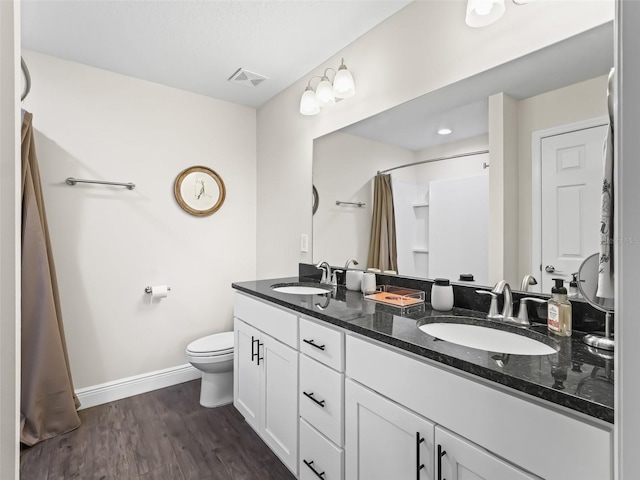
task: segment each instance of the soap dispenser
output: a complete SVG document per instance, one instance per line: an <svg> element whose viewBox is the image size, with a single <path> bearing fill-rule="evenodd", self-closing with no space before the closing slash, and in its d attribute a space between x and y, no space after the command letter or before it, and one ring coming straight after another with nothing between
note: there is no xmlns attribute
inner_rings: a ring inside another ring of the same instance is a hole
<svg viewBox="0 0 640 480"><path fill-rule="evenodd" d="M551 289L552 297L548 302L548 330L553 333L560 336L571 336L572 330L572 309L571 304L567 298L568 295L567 290L564 286L564 279L554 278L555 286Z"/></svg>
<svg viewBox="0 0 640 480"><path fill-rule="evenodd" d="M577 277L578 273L577 272L572 274L572 280L570 281L568 294L568 298L571 299L579 298L578 283Z"/></svg>

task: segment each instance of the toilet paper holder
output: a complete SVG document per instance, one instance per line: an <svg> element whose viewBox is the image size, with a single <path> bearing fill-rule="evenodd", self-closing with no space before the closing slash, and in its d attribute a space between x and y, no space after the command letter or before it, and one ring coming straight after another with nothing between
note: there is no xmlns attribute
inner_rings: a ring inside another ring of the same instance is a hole
<svg viewBox="0 0 640 480"><path fill-rule="evenodd" d="M151 286L147 286L146 288L145 286L145 293L150 294L152 293L152 288ZM167 287L167 291L171 291L171 288L169 287Z"/></svg>

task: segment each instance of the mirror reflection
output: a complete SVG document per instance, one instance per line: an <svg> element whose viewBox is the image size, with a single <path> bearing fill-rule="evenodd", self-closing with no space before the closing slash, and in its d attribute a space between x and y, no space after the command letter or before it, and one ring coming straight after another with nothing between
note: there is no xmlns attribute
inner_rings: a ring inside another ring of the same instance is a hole
<svg viewBox="0 0 640 480"><path fill-rule="evenodd" d="M550 292L552 277L570 280L577 264L598 249L599 199L602 176L602 146L607 124L606 78L613 64L613 27L607 24L424 96L314 140L313 181L319 200L313 219L313 260L342 266L349 257L357 259L361 268L374 267L369 256L372 234L374 179L379 172L391 174L397 267L398 274L421 278L445 277L457 282L460 274L474 274L475 285L490 285L503 278L518 289L527 274L537 279L536 286L527 281L530 291Z"/></svg>

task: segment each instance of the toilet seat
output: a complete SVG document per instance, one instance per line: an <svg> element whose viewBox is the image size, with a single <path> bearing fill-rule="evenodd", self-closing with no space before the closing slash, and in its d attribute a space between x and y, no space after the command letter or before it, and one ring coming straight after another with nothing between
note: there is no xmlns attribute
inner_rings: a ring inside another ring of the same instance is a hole
<svg viewBox="0 0 640 480"><path fill-rule="evenodd" d="M211 335L196 340L188 345L186 349L187 353L195 357L207 357L228 355L233 353L234 341L234 332L224 332Z"/></svg>

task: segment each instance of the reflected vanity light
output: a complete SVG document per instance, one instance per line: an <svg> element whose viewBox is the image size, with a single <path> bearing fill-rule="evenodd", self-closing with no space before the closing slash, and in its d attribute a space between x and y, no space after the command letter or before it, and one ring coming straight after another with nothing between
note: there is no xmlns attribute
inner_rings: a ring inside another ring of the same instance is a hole
<svg viewBox="0 0 640 480"><path fill-rule="evenodd" d="M452 133L452 130L448 128L441 128L436 132L440 135L448 135Z"/></svg>
<svg viewBox="0 0 640 480"><path fill-rule="evenodd" d="M505 12L505 7L504 0L468 0L465 21L468 26L473 27L482 27L487 26L495 22L501 18ZM524 5L535 0L512 0L515 5Z"/></svg>
<svg viewBox="0 0 640 480"><path fill-rule="evenodd" d="M300 113L304 115L315 115L320 112L320 107L335 104L336 99L342 99L352 97L355 93L355 86L353 78L351 74L344 63L343 58L337 71L330 67L325 70L322 76L315 76L310 79L301 98L300 105ZM321 79L314 90L310 83L315 79ZM334 72L333 82L329 80L327 73L329 70Z"/></svg>
<svg viewBox="0 0 640 480"><path fill-rule="evenodd" d="M465 20L467 25L471 27L483 27L492 24L501 18L505 11L505 7L504 0L468 0Z"/></svg>

